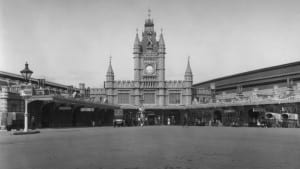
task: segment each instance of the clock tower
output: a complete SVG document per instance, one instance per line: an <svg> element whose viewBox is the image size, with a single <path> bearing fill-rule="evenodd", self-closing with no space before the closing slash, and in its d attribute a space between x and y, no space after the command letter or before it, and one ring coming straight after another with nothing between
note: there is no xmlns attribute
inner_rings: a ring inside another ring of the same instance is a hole
<svg viewBox="0 0 300 169"><path fill-rule="evenodd" d="M138 100L143 100L145 104L152 104L165 105L165 45L162 32L161 33L158 42L157 39L157 35L154 29L154 25L153 20L150 15L150 10L148 16L148 17L145 21L144 27L144 31L142 33L142 38L140 42L138 34L137 32L134 45L134 78L136 86L136 103L139 103ZM155 88L159 92L155 94L154 99L156 103L151 103L151 99L147 99L147 93L152 93Z"/></svg>

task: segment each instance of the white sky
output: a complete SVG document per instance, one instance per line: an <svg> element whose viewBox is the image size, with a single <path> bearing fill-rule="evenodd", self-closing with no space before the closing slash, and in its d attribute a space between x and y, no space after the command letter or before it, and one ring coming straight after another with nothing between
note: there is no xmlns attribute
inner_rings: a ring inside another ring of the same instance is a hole
<svg viewBox="0 0 300 169"><path fill-rule="evenodd" d="M109 54L113 55L112 62L116 80L133 80L133 43L135 36L136 28L138 28L140 36L144 25L144 21L147 17L147 9L151 8L157 34L163 28L166 47L166 80L183 80L188 55L191 55L191 65L194 76L194 83L209 80L215 78L260 68L298 61L300 56L300 1L278 0L184 0L157 0L153 1L133 0L114 0L110 1L90 0L0 0L0 70L17 73L24 68L24 63L28 61L30 69L34 71L33 77L42 78L59 83L78 86L78 83L82 82L91 87L102 87L108 66Z"/></svg>

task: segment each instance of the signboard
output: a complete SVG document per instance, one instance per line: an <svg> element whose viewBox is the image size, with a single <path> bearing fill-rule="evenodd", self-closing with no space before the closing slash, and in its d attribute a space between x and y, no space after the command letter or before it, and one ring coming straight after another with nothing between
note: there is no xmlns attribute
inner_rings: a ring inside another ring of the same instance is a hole
<svg viewBox="0 0 300 169"><path fill-rule="evenodd" d="M236 111L232 109L228 109L223 111L225 112L223 113L232 113L236 112Z"/></svg>
<svg viewBox="0 0 300 169"><path fill-rule="evenodd" d="M20 93L22 97L23 96L32 96L33 94L33 92L31 88L30 89L26 89L26 88L20 91L22 92Z"/></svg>
<svg viewBox="0 0 300 169"><path fill-rule="evenodd" d="M90 108L84 107L85 108L81 108L80 111L83 112L93 112L94 110L94 108Z"/></svg>
<svg viewBox="0 0 300 169"><path fill-rule="evenodd" d="M60 107L57 109L62 110L71 110L72 108L68 106L63 106L65 107Z"/></svg>

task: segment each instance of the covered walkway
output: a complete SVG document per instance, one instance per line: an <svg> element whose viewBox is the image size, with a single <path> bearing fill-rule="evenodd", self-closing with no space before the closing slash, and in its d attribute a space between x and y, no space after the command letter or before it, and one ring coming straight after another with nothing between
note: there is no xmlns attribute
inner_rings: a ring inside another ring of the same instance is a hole
<svg viewBox="0 0 300 169"><path fill-rule="evenodd" d="M43 95L41 96L32 96L29 100L28 107L29 117L29 121L30 127L46 128L49 127L65 127L88 126L93 126L112 125L113 117L113 111L119 107L115 105L98 103L88 101L81 99L67 98L60 96L47 96Z"/></svg>

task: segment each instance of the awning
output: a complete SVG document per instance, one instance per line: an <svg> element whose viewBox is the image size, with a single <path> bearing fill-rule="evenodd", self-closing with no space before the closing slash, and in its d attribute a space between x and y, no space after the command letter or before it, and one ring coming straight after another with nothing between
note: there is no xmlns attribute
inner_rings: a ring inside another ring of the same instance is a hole
<svg viewBox="0 0 300 169"><path fill-rule="evenodd" d="M66 98L61 96L47 95L42 95L40 96L33 96L29 98L30 103L31 102L36 101L50 101L59 103L72 104L78 105L82 105L86 107L93 108L111 109L117 109L121 107L118 105L108 104L93 102L85 100L78 99L72 98Z"/></svg>
<svg viewBox="0 0 300 169"><path fill-rule="evenodd" d="M252 111L255 112L265 112L267 111L263 108L253 108Z"/></svg>

